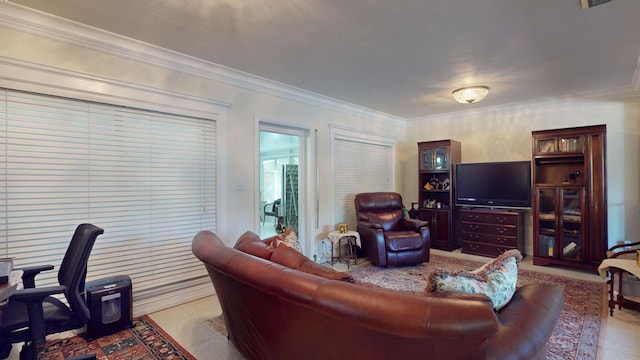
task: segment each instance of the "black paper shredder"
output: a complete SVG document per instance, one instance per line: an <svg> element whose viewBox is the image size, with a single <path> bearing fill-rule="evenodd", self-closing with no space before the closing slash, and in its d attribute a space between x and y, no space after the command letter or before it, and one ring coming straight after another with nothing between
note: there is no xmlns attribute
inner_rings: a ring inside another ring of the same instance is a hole
<svg viewBox="0 0 640 360"><path fill-rule="evenodd" d="M120 275L87 282L85 286L87 301L90 313L90 319L87 325L87 336L95 338L111 334L132 326L132 283L130 277L126 275Z"/></svg>

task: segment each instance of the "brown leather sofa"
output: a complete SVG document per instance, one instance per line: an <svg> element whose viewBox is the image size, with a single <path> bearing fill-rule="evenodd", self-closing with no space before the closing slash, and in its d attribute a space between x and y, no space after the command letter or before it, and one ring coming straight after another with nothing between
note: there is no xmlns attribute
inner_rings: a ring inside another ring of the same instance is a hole
<svg viewBox="0 0 640 360"><path fill-rule="evenodd" d="M430 238L428 222L420 220L405 218L401 194L392 192L358 193L355 198L355 206L357 222L357 230L360 235L363 250L365 255L375 266L390 266L413 265L429 261L430 251Z"/></svg>
<svg viewBox="0 0 640 360"><path fill-rule="evenodd" d="M203 231L194 236L191 250L205 264L221 305L230 340L245 357L251 359L448 359L545 359L546 344L553 331L563 305L563 296L559 288L541 284L527 285L517 290L512 300L496 314L489 299L481 295L469 295L401 292L349 282L349 276L322 265L308 263L304 257L290 257L291 251L277 247L274 251L269 245L273 239L261 240L250 231L241 236L234 248L228 247L212 232ZM315 265L326 269L319 272Z"/></svg>

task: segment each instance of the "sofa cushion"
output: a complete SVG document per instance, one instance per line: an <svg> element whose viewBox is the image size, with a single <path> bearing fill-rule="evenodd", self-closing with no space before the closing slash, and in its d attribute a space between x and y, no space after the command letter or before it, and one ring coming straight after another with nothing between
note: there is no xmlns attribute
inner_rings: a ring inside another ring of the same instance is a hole
<svg viewBox="0 0 640 360"><path fill-rule="evenodd" d="M234 248L243 252L269 260L271 258L273 251L273 244L275 240L276 236L263 240L260 239L258 235L250 231L248 231L243 234L239 238L234 246Z"/></svg>
<svg viewBox="0 0 640 360"><path fill-rule="evenodd" d="M326 266L316 263L294 249L282 243L274 249L271 261L287 267L311 274L334 280L339 280L351 282L352 278L351 275L345 272L340 272Z"/></svg>
<svg viewBox="0 0 640 360"><path fill-rule="evenodd" d="M518 250L513 249L505 252L495 259L472 271L453 271L439 268L434 270L427 275L427 284L426 291L435 292L452 292L475 293L484 294L490 298L493 304L494 309L499 310L509 302L515 292L517 281L518 264L522 257Z"/></svg>

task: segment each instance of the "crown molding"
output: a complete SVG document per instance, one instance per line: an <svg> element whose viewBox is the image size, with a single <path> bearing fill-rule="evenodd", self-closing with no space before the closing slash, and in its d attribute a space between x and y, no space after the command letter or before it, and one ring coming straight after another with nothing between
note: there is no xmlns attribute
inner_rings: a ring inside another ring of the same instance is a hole
<svg viewBox="0 0 640 360"><path fill-rule="evenodd" d="M0 87L17 90L51 94L52 95L98 102L104 102L116 105L154 110L202 118L218 117L213 114L223 114L227 112L231 104L223 102L165 90L138 85L98 76L49 66L6 57L0 56Z"/></svg>
<svg viewBox="0 0 640 360"><path fill-rule="evenodd" d="M0 26L2 26L94 50L188 74L210 80L280 97L330 110L337 111L357 117L386 121L398 126L406 126L405 119L357 105L345 102L302 89L277 82L251 74L220 65L119 35L5 1L0 1Z"/></svg>

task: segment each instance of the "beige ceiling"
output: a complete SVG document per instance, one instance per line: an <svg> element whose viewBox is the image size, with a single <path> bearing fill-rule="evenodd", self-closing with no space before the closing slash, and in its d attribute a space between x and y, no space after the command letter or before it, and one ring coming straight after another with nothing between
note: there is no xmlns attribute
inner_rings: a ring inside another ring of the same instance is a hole
<svg viewBox="0 0 640 360"><path fill-rule="evenodd" d="M640 96L639 62L640 54L640 0L616 0L588 9L580 9L580 0L210 0L9 0L9 1L269 79L382 112L409 119L469 109L552 97L575 96L605 99ZM455 104L450 93L456 88L474 84L488 85L491 89L489 96L482 102L470 105Z"/></svg>

